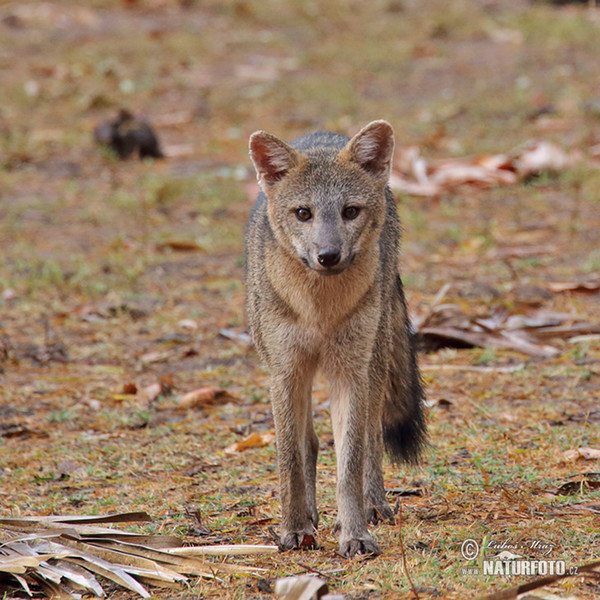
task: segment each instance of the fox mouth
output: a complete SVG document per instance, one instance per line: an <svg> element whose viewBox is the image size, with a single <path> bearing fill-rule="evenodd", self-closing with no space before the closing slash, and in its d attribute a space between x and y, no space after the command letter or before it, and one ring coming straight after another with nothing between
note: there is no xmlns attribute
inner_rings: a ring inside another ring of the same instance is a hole
<svg viewBox="0 0 600 600"><path fill-rule="evenodd" d="M348 259L339 263L334 266L328 267L323 266L318 263L314 264L305 256L301 257L303 264L312 270L323 276L331 276L338 275L345 271L350 265L352 265L356 257L356 253L353 253Z"/></svg>
<svg viewBox="0 0 600 600"><path fill-rule="evenodd" d="M341 273L346 270L347 266L340 266L342 267L328 268L323 268L313 269L323 276L332 276L337 275Z"/></svg>

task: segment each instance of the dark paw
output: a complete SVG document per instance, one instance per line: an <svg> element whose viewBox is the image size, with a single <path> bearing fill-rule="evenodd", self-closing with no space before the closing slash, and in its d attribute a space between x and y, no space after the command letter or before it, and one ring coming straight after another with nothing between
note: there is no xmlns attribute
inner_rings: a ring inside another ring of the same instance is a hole
<svg viewBox="0 0 600 600"><path fill-rule="evenodd" d="M394 515L393 511L387 502L383 504L375 506L371 506L367 509L366 514L367 521L372 524L377 524L381 522L387 522L391 524L395 523Z"/></svg>
<svg viewBox="0 0 600 600"><path fill-rule="evenodd" d="M315 537L312 533L302 532L283 532L279 539L279 550L282 551L297 549L307 549L314 548L316 545Z"/></svg>
<svg viewBox="0 0 600 600"><path fill-rule="evenodd" d="M344 540L340 539L339 550L339 554L346 558L350 558L356 555L369 555L376 556L382 553L378 545L371 536L360 538L352 538Z"/></svg>
<svg viewBox="0 0 600 600"><path fill-rule="evenodd" d="M319 515L317 510L316 507L314 509L310 509L310 515L311 521L315 529L318 527L319 519Z"/></svg>

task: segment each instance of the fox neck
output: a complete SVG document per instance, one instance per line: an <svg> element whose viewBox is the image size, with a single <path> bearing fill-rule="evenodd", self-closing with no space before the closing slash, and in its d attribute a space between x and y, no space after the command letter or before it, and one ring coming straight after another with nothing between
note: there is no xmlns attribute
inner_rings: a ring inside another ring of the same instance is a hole
<svg viewBox="0 0 600 600"><path fill-rule="evenodd" d="M339 274L328 276L321 275L308 267L277 243L266 248L265 262L269 281L279 296L289 308L294 319L306 325L323 331L333 328L346 317L352 313L375 282L379 258L378 244L376 244L366 252L358 254L353 264Z"/></svg>

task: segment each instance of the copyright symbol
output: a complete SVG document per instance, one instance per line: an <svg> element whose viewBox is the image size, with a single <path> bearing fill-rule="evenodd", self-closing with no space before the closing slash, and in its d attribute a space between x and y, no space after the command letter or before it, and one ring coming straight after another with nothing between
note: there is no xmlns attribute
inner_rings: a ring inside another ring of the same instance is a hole
<svg viewBox="0 0 600 600"><path fill-rule="evenodd" d="M463 557L467 560L472 560L478 557L479 551L479 545L475 540L471 539L467 539L462 542L461 548L461 553Z"/></svg>

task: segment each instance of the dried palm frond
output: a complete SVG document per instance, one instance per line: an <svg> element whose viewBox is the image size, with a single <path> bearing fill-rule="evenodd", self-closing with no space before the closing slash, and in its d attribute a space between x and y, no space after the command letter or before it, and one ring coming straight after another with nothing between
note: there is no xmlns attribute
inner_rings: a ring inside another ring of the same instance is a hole
<svg viewBox="0 0 600 600"><path fill-rule="evenodd" d="M22 588L28 596L33 596L33 590L40 590L51 597L72 598L84 591L99 597L106 595L96 576L100 576L145 598L151 595L144 585L173 586L185 584L190 576L218 579L219 573L250 573L262 571L258 568L207 562L198 558L207 555L233 555L277 552L276 546L217 546L183 547L181 538L169 535L147 535L102 526L98 524L142 522L152 520L144 511L95 516L63 516L0 518L0 589L9 586Z"/></svg>

